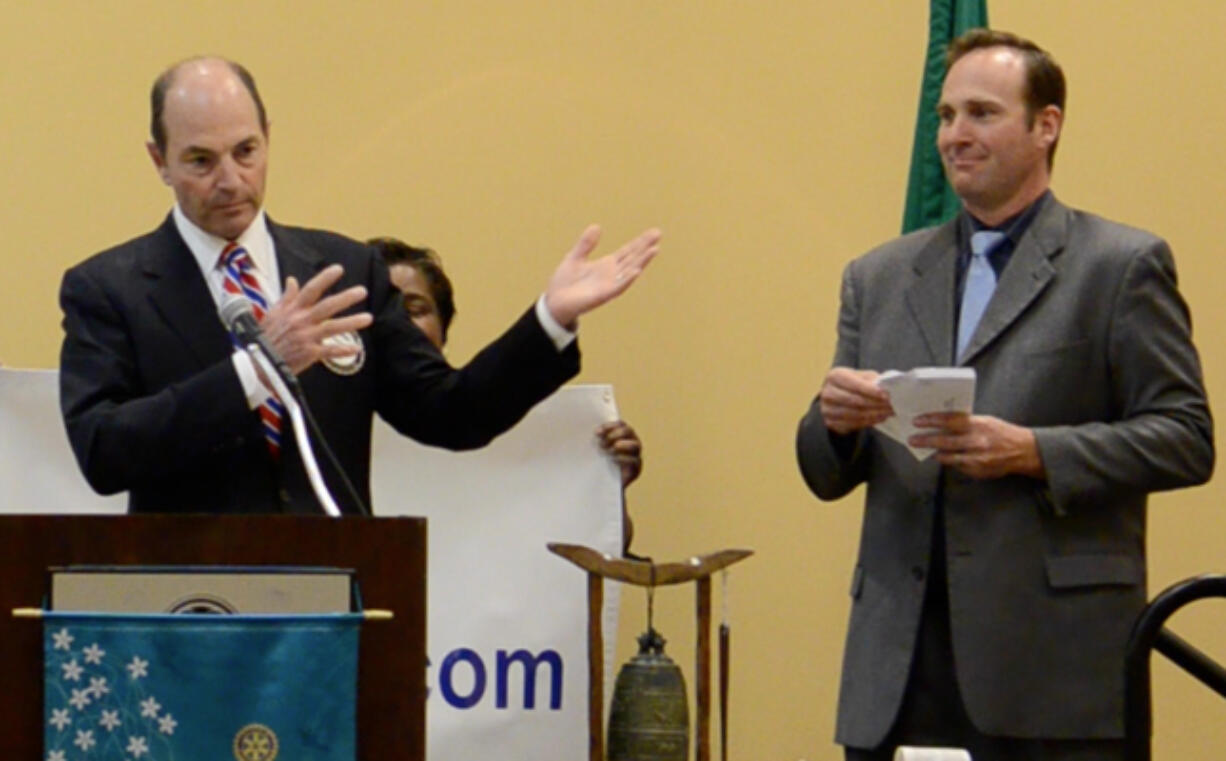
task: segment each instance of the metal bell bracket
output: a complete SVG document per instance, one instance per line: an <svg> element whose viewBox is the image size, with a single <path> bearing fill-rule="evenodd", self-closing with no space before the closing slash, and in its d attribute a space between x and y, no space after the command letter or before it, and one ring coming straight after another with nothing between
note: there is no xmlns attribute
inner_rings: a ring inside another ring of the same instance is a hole
<svg viewBox="0 0 1226 761"><path fill-rule="evenodd" d="M588 572L589 740L589 761L605 761L603 726L603 635L600 616L603 604L603 578L648 588L696 582L696 614L697 624L695 685L696 705L695 761L710 761L711 579L711 575L753 554L751 549L727 549L675 563L656 563L614 557L580 545L549 542L548 549ZM726 741L721 748L726 759Z"/></svg>

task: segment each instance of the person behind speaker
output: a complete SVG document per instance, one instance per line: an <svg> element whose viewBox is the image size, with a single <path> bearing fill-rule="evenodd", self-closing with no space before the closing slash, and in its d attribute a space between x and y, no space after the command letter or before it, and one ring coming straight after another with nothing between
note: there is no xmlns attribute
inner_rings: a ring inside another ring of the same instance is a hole
<svg viewBox="0 0 1226 761"><path fill-rule="evenodd" d="M277 224L266 215L264 196L270 141L269 121L253 77L241 64L203 56L176 64L157 77L151 93L151 138L146 147L161 180L174 191L175 205L158 229L94 256L65 273L60 294L65 334L61 352L61 408L73 450L90 485L102 494L128 490L131 512L319 512L291 436L284 436L279 454L264 441L256 411L271 394L246 354L233 348L216 312L227 277L219 265L219 254L235 243L254 261L254 279L270 305L260 327L296 374L326 439L339 458L341 473L323 460L324 477L344 511L352 514L369 502L370 417L377 412L402 433L427 444L459 449L483 446L578 371L577 318L629 288L658 251L659 231L649 229L606 257L589 258L599 239L599 227L589 226L555 270L541 296L510 329L460 369L452 369L411 324L372 249L335 233ZM355 486L355 496L342 487L342 472Z"/></svg>
<svg viewBox="0 0 1226 761"><path fill-rule="evenodd" d="M1146 603L1146 505L1149 492L1201 484L1210 477L1214 461L1212 423L1187 306L1178 291L1172 253L1163 239L1061 204L1048 187L1065 113L1065 77L1052 57L1036 45L1006 32L975 30L951 43L940 102L937 147L963 210L949 223L892 240L850 263L844 272L835 359L797 433L797 454L803 477L819 499L834 500L867 483L860 547L853 578L836 732L848 759L890 759L897 745L951 745L969 748L976 759L1122 759L1124 663L1129 628ZM936 450L922 461L872 427L893 415L889 395L876 385L884 370L954 364L976 369L974 413L925 413L910 444ZM991 230L1004 235L989 257L995 285L962 353L954 349L975 232Z"/></svg>
<svg viewBox="0 0 1226 761"><path fill-rule="evenodd" d="M377 250L388 268L391 282L402 292L404 308L414 323L440 352L444 350L449 329L456 313L453 286L442 265L441 259L434 250L410 245L394 237L375 237L366 242ZM601 424L596 431L597 442L613 458L619 469L623 491L623 552L628 552L633 536L633 522L626 508L624 490L640 475L642 468L642 444L635 430L622 419Z"/></svg>

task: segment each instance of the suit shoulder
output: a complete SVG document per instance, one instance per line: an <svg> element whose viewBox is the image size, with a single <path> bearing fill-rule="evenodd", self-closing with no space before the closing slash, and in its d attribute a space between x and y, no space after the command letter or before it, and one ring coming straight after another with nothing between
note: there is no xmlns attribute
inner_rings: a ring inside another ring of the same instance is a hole
<svg viewBox="0 0 1226 761"><path fill-rule="evenodd" d="M163 232L160 228L103 250L68 268L64 277L78 275L97 278L112 274L128 277L139 268L147 253L165 245L162 238Z"/></svg>
<svg viewBox="0 0 1226 761"><path fill-rule="evenodd" d="M310 273L298 273L307 277L323 265L338 264L345 270L342 279L334 288L338 289L352 285L363 285L369 289L373 300L379 302L389 293L390 279L382 259L374 247L344 235L329 230L281 225L270 223L270 228L279 256L290 256L312 268Z"/></svg>
<svg viewBox="0 0 1226 761"><path fill-rule="evenodd" d="M952 228L946 224L914 231L886 241L855 258L848 266L848 271L865 276L870 276L874 273L890 273L897 274L901 268L913 265L917 256L943 237L952 235Z"/></svg>
<svg viewBox="0 0 1226 761"><path fill-rule="evenodd" d="M947 232L948 224L943 224L910 232L889 240L879 245L862 255L860 259L877 258L889 258L912 255L916 252L924 249L940 235Z"/></svg>
<svg viewBox="0 0 1226 761"><path fill-rule="evenodd" d="M1035 232L1040 244L1050 255L1052 264L1074 282L1100 293L1120 293L1144 283L1165 282L1173 289L1177 283L1175 258L1167 242L1154 233L1081 210L1064 207L1060 209L1062 216L1049 218L1048 224Z"/></svg>
<svg viewBox="0 0 1226 761"><path fill-rule="evenodd" d="M374 249L362 242L336 232L321 229L282 225L278 224L274 229L275 235L294 247L312 249L326 254L330 258L355 259L369 259L374 256Z"/></svg>
<svg viewBox="0 0 1226 761"><path fill-rule="evenodd" d="M1165 250L1169 248L1165 240L1153 232L1105 218L1097 214L1077 209L1068 209L1068 237L1070 245L1083 249L1097 249L1108 255L1129 257L1138 253L1158 248Z"/></svg>

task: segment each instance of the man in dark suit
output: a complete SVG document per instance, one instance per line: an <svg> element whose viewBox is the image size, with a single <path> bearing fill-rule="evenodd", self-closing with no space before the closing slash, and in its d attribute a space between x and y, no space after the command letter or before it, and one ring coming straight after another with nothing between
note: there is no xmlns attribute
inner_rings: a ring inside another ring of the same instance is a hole
<svg viewBox="0 0 1226 761"><path fill-rule="evenodd" d="M203 57L174 66L157 78L152 93L152 140L147 147L162 180L175 191L176 205L160 228L93 257L66 272L61 289L65 334L61 357L61 404L71 444L89 484L104 494L129 489L132 512L319 512L294 441L271 396L269 380L244 352L234 349L216 311L225 291L234 288L267 305L260 318L262 331L296 376L341 469L320 458L326 481L345 513L368 506L371 414L378 413L403 433L425 443L457 449L480 447L508 428L579 369L574 332L579 315L624 292L656 253L660 233L650 229L609 256L589 261L600 230L590 226L555 271L538 303L464 368L453 370L405 314L385 267L369 247L332 233L278 225L264 216L263 199L268 149L268 121L253 78L239 64ZM229 259L241 248L239 264Z"/></svg>
<svg viewBox="0 0 1226 761"><path fill-rule="evenodd" d="M1063 120L1064 76L1047 52L1010 34L977 30L952 43L940 105L938 148L964 211L952 222L893 240L849 264L844 276L834 364L800 427L797 442L800 470L820 499L839 499L863 482L868 488L852 599L836 734L849 759L890 759L897 744L967 746L977 761L992 759L1122 759L1123 656L1130 627L1146 601L1145 526L1147 493L1205 482L1213 467L1212 425L1186 306L1178 292L1171 250L1156 236L1063 206L1049 191L1051 163ZM885 369L952 364L973 367L978 374L973 413L922 414L911 445L936 449L925 461L872 428L893 414L889 397L875 382ZM972 238L985 231L996 244L976 276ZM995 284L988 296L970 281L989 272ZM988 298L980 318L966 311L976 298Z"/></svg>

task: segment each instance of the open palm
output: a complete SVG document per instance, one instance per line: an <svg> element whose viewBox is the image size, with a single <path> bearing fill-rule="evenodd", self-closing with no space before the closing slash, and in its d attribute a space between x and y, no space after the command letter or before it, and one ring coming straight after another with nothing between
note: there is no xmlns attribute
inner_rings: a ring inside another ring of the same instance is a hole
<svg viewBox="0 0 1226 761"><path fill-rule="evenodd" d="M590 225L582 234L574 246L565 256L551 277L545 295L546 305L553 317L563 326L572 327L579 316L618 296L630 286L657 253L661 234L658 229L648 229L609 255L593 260L588 258L600 239L601 231L598 225Z"/></svg>

